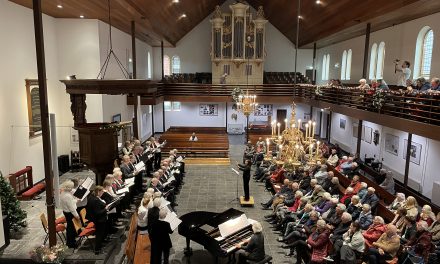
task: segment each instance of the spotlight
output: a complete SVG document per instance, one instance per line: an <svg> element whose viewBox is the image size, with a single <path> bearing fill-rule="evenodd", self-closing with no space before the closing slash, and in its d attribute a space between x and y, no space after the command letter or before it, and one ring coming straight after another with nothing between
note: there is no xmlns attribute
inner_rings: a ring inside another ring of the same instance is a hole
<svg viewBox="0 0 440 264"><path fill-rule="evenodd" d="M318 5L322 3L320 0L317 0L316 3L317 5L318 3Z"/></svg>
<svg viewBox="0 0 440 264"><path fill-rule="evenodd" d="M75 80L76 79L76 75L71 75L66 77L68 81L69 80Z"/></svg>
<svg viewBox="0 0 440 264"><path fill-rule="evenodd" d="M130 57L128 61L131 62L132 62L132 59Z"/></svg>
<svg viewBox="0 0 440 264"><path fill-rule="evenodd" d="M62 9L64 7L60 4L56 6L58 7L56 8Z"/></svg>
<svg viewBox="0 0 440 264"><path fill-rule="evenodd" d="M84 18L84 15L80 15L80 18Z"/></svg>
<svg viewBox="0 0 440 264"><path fill-rule="evenodd" d="M185 13L181 15L180 18L186 18L187 16Z"/></svg>
<svg viewBox="0 0 440 264"><path fill-rule="evenodd" d="M179 0L173 0L172 3L179 3Z"/></svg>

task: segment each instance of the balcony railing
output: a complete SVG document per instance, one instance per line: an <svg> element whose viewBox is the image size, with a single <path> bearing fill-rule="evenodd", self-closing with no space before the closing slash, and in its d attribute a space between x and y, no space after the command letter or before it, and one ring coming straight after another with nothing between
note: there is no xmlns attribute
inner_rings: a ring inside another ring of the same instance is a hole
<svg viewBox="0 0 440 264"><path fill-rule="evenodd" d="M330 87L306 85L280 84L250 85L222 85L200 84L191 84L178 83L174 84L160 84L156 96L198 96L229 97L234 88L240 87L243 92L248 91L260 97L295 97L307 100L314 100L378 113L403 118L435 125L440 125L440 92L421 92L415 91L411 92L395 90L384 90L377 92L372 89L361 89L350 87Z"/></svg>

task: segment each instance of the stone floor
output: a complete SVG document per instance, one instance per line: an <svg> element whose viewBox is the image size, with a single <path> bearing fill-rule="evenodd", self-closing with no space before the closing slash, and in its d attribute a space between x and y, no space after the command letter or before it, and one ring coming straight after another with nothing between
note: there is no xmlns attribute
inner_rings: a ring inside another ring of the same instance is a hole
<svg viewBox="0 0 440 264"><path fill-rule="evenodd" d="M176 198L179 205L176 209L179 216L194 211L205 211L222 212L232 207L243 211L248 217L261 222L263 226L266 254L273 256L273 263L293 263L293 259L284 258L285 250L278 248L280 244L276 241L277 235L273 233L268 223L262 219L270 212L261 210L260 202L269 200L270 194L264 190L264 186L251 180L250 186L251 194L255 200L255 208L242 208L236 200L235 202L237 181L239 195L243 194L241 177L237 176L230 168L236 166L236 162L242 162L243 145L244 139L243 135L230 136L230 150L231 166L209 165L187 165L185 182L180 193ZM39 217L40 213L45 211L45 198L43 193L41 200L35 200L27 202L22 202L22 206L28 213L28 227L14 236L9 246L0 252L0 263L20 263L14 261L2 262L5 258L12 257L19 259L29 258L29 252L35 247L41 244L45 236ZM173 247L170 258L170 263L191 263L195 264L202 263L214 263L214 258L201 246L192 241L193 255L189 260L184 256L183 251L185 247L185 240L176 230L172 235ZM71 259L78 259L77 263L104 263L117 264L121 263L124 249L124 234L121 239L108 246L104 251L111 251L112 254L105 254L94 256L91 251L84 248L69 257ZM93 178L91 172L85 172L78 173L66 173L61 178L61 182L69 178L75 177L81 179L89 176ZM225 259L220 259L220 263L226 263ZM63 214L58 209L57 216Z"/></svg>

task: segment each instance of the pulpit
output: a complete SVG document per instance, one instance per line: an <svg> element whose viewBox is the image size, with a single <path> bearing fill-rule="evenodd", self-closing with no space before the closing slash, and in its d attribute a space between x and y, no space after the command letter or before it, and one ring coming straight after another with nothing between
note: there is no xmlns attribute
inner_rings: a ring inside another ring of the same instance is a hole
<svg viewBox="0 0 440 264"><path fill-rule="evenodd" d="M81 161L88 165L91 170L95 172L96 176L96 184L102 184L106 174L112 173L113 165L114 160L118 157L118 127L108 123L86 123L74 127L79 133L79 145Z"/></svg>

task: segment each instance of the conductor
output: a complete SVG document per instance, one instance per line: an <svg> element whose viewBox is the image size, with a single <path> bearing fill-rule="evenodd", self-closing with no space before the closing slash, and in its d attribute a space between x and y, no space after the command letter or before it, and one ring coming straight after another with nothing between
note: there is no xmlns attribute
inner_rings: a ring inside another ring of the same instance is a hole
<svg viewBox="0 0 440 264"><path fill-rule="evenodd" d="M239 170L243 171L243 179L244 195L244 199L245 201L249 201L250 196L249 191L249 185L251 169L251 165L252 165L251 161L252 160L246 159L244 164L237 164L239 169Z"/></svg>

